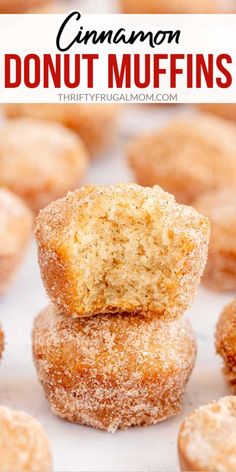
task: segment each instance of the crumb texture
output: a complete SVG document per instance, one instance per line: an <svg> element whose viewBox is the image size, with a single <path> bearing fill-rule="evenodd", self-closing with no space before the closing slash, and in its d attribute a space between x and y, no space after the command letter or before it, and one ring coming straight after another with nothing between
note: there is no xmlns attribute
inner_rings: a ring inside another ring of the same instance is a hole
<svg viewBox="0 0 236 472"><path fill-rule="evenodd" d="M200 114L188 119L177 119L162 129L135 139L128 147L128 160L139 184L147 186L160 185L166 190L174 194L179 202L188 204L205 192L225 186L227 188L230 182L234 185L236 178L236 126L212 115Z"/></svg>
<svg viewBox="0 0 236 472"><path fill-rule="evenodd" d="M178 413L181 407L183 392L195 362L196 354L196 341L190 325L184 320L168 323L138 315L107 315L93 316L87 319L70 318L56 312L54 306L49 306L36 319L33 332L33 354L38 375L53 412L59 416L73 422L88 425L113 432L119 428L124 429L128 426L154 424Z"/></svg>
<svg viewBox="0 0 236 472"><path fill-rule="evenodd" d="M39 422L23 412L19 412L13 411L8 408L1 406L0 409L0 471L3 472L17 471L22 472L52 472L52 460L48 440Z"/></svg>
<svg viewBox="0 0 236 472"><path fill-rule="evenodd" d="M225 377L229 384L234 394L236 394L236 300L233 300L230 304L226 306L220 317L219 321L217 325L216 334L216 349L218 354L220 354L224 362L224 368L223 370Z"/></svg>
<svg viewBox="0 0 236 472"><path fill-rule="evenodd" d="M194 471L235 472L236 468L236 398L231 396L222 398L218 401L199 408L192 414L186 418L181 428L179 438L179 453L183 471Z"/></svg>
<svg viewBox="0 0 236 472"><path fill-rule="evenodd" d="M34 7L40 7L46 4L52 3L55 1L53 0L0 0L0 13L10 13L12 14L17 13L21 13L25 12L29 9L33 8Z"/></svg>
<svg viewBox="0 0 236 472"><path fill-rule="evenodd" d="M179 318L191 304L205 266L209 234L208 220L197 213L193 208L177 204L173 196L165 192L159 187L143 188L135 184L119 184L108 187L87 186L50 205L40 213L37 219L36 235L41 273L48 295L58 308L69 315L82 316L104 313L140 313L158 316L167 319Z"/></svg>

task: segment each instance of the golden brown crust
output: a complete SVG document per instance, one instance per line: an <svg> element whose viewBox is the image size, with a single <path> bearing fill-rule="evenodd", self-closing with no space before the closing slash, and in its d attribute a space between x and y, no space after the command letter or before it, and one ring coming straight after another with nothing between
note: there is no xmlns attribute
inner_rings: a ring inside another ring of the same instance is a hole
<svg viewBox="0 0 236 472"><path fill-rule="evenodd" d="M197 106L202 110L202 111L216 115L222 118L224 118L235 122L236 120L236 104L216 104L212 103L214 104L201 104Z"/></svg>
<svg viewBox="0 0 236 472"><path fill-rule="evenodd" d="M35 212L46 205L51 201L65 195L68 191L77 187L84 175L88 161L87 153L82 142L76 134L59 124L45 122L33 119L19 118L20 119L9 120L3 123L0 128L0 185L5 186L25 200Z"/></svg>
<svg viewBox="0 0 236 472"><path fill-rule="evenodd" d="M212 289L220 291L231 291L236 290L236 192L234 188L227 188L229 189L217 190L213 192L207 193L193 202L193 206L201 213L209 218L211 225L211 229L208 259L204 274L202 281L205 285Z"/></svg>
<svg viewBox="0 0 236 472"><path fill-rule="evenodd" d="M8 287L21 261L33 231L33 220L31 212L25 204L16 196L7 190L5 189L0 189L0 294L4 293Z"/></svg>
<svg viewBox="0 0 236 472"><path fill-rule="evenodd" d="M4 334L1 328L1 325L0 327L0 359L1 359L3 351L4 351Z"/></svg>
<svg viewBox="0 0 236 472"><path fill-rule="evenodd" d="M109 104L73 104L63 103L61 104L9 104L5 106L6 115L10 118L25 116L25 117L40 118L45 120L58 122L78 133L89 152L93 155L100 153L105 150L113 143L117 130L119 110L119 105Z"/></svg>
<svg viewBox="0 0 236 472"><path fill-rule="evenodd" d="M209 232L209 221L190 208L176 203L174 197L166 193L159 187L143 188L135 184L119 184L107 187L86 186L51 204L38 215L36 227L36 238L38 245L38 255L42 278L49 296L58 309L70 316L82 317L105 313L134 313L151 314L167 320L175 319L181 316L193 300L206 260Z"/></svg>
<svg viewBox="0 0 236 472"><path fill-rule="evenodd" d="M14 471L27 472L52 472L52 459L48 439L42 427L38 421L25 413L11 410L9 408L1 406L0 409L0 470L2 472Z"/></svg>
<svg viewBox="0 0 236 472"><path fill-rule="evenodd" d="M12 14L17 13L23 13L32 8L40 7L46 4L53 3L54 0L0 0L0 13L8 13Z"/></svg>
<svg viewBox="0 0 236 472"><path fill-rule="evenodd" d="M178 201L188 204L205 192L224 186L227 186L236 179L236 129L235 125L215 117L202 114L189 119L179 119L171 123L161 130L135 139L128 147L128 160L139 184L150 186L157 184L175 195Z"/></svg>
<svg viewBox="0 0 236 472"><path fill-rule="evenodd" d="M226 306L220 317L219 321L217 325L216 334L216 349L218 354L220 354L224 362L224 367L223 371L226 379L230 386L234 394L236 394L236 300L233 300L230 304Z"/></svg>
<svg viewBox="0 0 236 472"><path fill-rule="evenodd" d="M178 449L180 465L183 472L235 472L236 466L236 398L228 396L220 399L220 400L199 408L187 417L185 419L180 429L178 443Z"/></svg>
<svg viewBox="0 0 236 472"><path fill-rule="evenodd" d="M165 14L188 13L202 13L200 14L209 13L215 13L221 11L222 7L220 8L218 0L173 0L169 1L165 0L120 0L121 8L124 13L134 13L151 14L160 13Z"/></svg>
<svg viewBox="0 0 236 472"><path fill-rule="evenodd" d="M57 313L54 307L50 305L36 319L33 332L33 355L39 378L44 388L45 394L54 413L73 422L89 425L98 428L114 431L118 428L123 429L133 425L141 425L157 423L179 412L185 386L194 365L196 354L196 340L188 322L182 320L171 323L163 323L156 319L133 315L92 316L87 319L74 319Z"/></svg>

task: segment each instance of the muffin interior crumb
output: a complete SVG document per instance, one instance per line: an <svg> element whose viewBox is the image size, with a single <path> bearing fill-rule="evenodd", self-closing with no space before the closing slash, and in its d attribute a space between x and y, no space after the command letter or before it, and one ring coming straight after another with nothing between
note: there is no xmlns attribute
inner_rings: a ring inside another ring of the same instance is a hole
<svg viewBox="0 0 236 472"><path fill-rule="evenodd" d="M163 312L170 310L178 312L180 303L188 305L189 296L194 290L204 267L208 225L207 221L190 208L177 204L172 196L164 192L158 186L153 189L141 189L137 185L119 186L109 188L96 188L75 202L72 197L68 197L74 218L69 230L70 238L66 245L69 252L69 259L73 268L74 280L76 280L78 297L84 305L84 311L96 313L96 305L103 306L105 311Z"/></svg>

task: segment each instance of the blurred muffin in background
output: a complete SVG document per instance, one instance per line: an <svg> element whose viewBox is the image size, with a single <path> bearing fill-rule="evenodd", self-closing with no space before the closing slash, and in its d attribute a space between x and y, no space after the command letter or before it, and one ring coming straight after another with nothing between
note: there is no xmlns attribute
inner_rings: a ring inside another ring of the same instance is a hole
<svg viewBox="0 0 236 472"><path fill-rule="evenodd" d="M0 359L1 359L4 348L4 334L1 328L1 324L0 327Z"/></svg>
<svg viewBox="0 0 236 472"><path fill-rule="evenodd" d="M32 234L33 220L31 212L22 200L4 188L0 188L0 295L4 293L8 287L23 257L26 248ZM3 339L0 331L0 354L3 344Z"/></svg>
<svg viewBox="0 0 236 472"><path fill-rule="evenodd" d="M28 13L48 14L52 13L52 14L69 12L74 9L80 8L81 6L81 0L71 0L73 1L64 0L58 1L56 0L52 3L47 3L41 7L41 6L36 7L31 9Z"/></svg>
<svg viewBox="0 0 236 472"><path fill-rule="evenodd" d="M39 118L45 120L58 122L78 133L89 152L93 156L100 153L105 150L113 143L118 127L118 120L120 107L113 104L85 104L77 103L73 104L65 103L60 104L9 104L4 107L7 117L11 118L24 116L27 117Z"/></svg>
<svg viewBox="0 0 236 472"><path fill-rule="evenodd" d="M235 188L218 190L204 195L193 202L193 205L196 209L209 218L211 225L211 229L208 259L204 275L202 281L206 286L215 290L224 291L236 291L236 185Z"/></svg>
<svg viewBox="0 0 236 472"><path fill-rule="evenodd" d="M144 188L134 184L118 184L109 186L101 186L87 185L59 200L53 202L39 213L36 221L35 235L38 247L38 258L42 278L47 292L53 303L58 306L60 312L65 312L69 316L85 317L98 314L121 313L140 313L145 316L153 316L167 321L180 318L192 303L206 263L209 238L209 224L208 219L199 214L192 208L178 205L173 196L166 193L160 187Z"/></svg>
<svg viewBox="0 0 236 472"><path fill-rule="evenodd" d="M24 13L29 9L43 6L44 5L48 5L54 3L54 0L0 0L0 13L8 13L12 14L17 13Z"/></svg>
<svg viewBox="0 0 236 472"><path fill-rule="evenodd" d="M236 396L227 396L208 404L199 407L185 418L180 428L178 439L178 451L181 472L236 472Z"/></svg>
<svg viewBox="0 0 236 472"><path fill-rule="evenodd" d="M120 0L121 8L124 13L140 13L144 14L146 13L151 14L160 13L165 14L188 13L215 13L221 11L222 9L219 4L218 0Z"/></svg>
<svg viewBox="0 0 236 472"><path fill-rule="evenodd" d="M234 395L236 395L236 299L234 299L223 309L216 327L215 340L216 352L222 357L223 363L223 372L224 376L230 387Z"/></svg>
<svg viewBox="0 0 236 472"><path fill-rule="evenodd" d="M0 128L0 185L4 186L24 199L32 209L36 212L53 200L65 195L68 191L76 188L79 184L84 175L88 163L87 153L81 140L76 134L57 123L52 123L26 118L20 118L3 122Z"/></svg>
<svg viewBox="0 0 236 472"><path fill-rule="evenodd" d="M201 104L197 106L199 107L202 111L216 115L229 120L234 121L236 122L236 104L230 104L224 103L226 104L220 104L215 103L211 104Z"/></svg>
<svg viewBox="0 0 236 472"><path fill-rule="evenodd" d="M177 201L188 204L203 193L232 184L236 184L236 126L224 120L205 114L200 114L187 118L177 119L162 129L136 138L128 147L128 161L135 174L138 183L145 186L152 186L157 184L176 196Z"/></svg>
<svg viewBox="0 0 236 472"><path fill-rule="evenodd" d="M109 431L114 433L117 429L125 429L131 426L154 424L180 413L185 388L195 363L196 355L196 339L189 323L184 319L168 323L162 322L154 317L146 317L135 313L127 315L106 314L85 319L68 318L67 313L59 313L52 305L44 309L35 320L33 332L33 357L38 376L53 413L69 421Z"/></svg>
<svg viewBox="0 0 236 472"><path fill-rule="evenodd" d="M53 468L51 450L48 438L43 428L37 419L30 416L24 412L11 410L9 407L0 406L0 472L51 472Z"/></svg>

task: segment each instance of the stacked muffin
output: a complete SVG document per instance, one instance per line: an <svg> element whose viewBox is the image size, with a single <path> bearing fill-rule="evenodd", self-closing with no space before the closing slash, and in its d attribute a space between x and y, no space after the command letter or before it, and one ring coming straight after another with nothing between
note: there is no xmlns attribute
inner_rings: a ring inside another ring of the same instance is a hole
<svg viewBox="0 0 236 472"><path fill-rule="evenodd" d="M158 187L144 188L134 184L120 184L108 187L86 186L51 204L41 211L37 219L36 234L42 279L52 304L40 314L36 320L33 333L33 354L39 377L54 413L71 421L111 431L133 425L154 424L179 412L185 386L194 365L196 353L196 341L190 326L181 316L191 304L205 266L209 234L208 220L190 207L176 203L175 198Z"/></svg>

